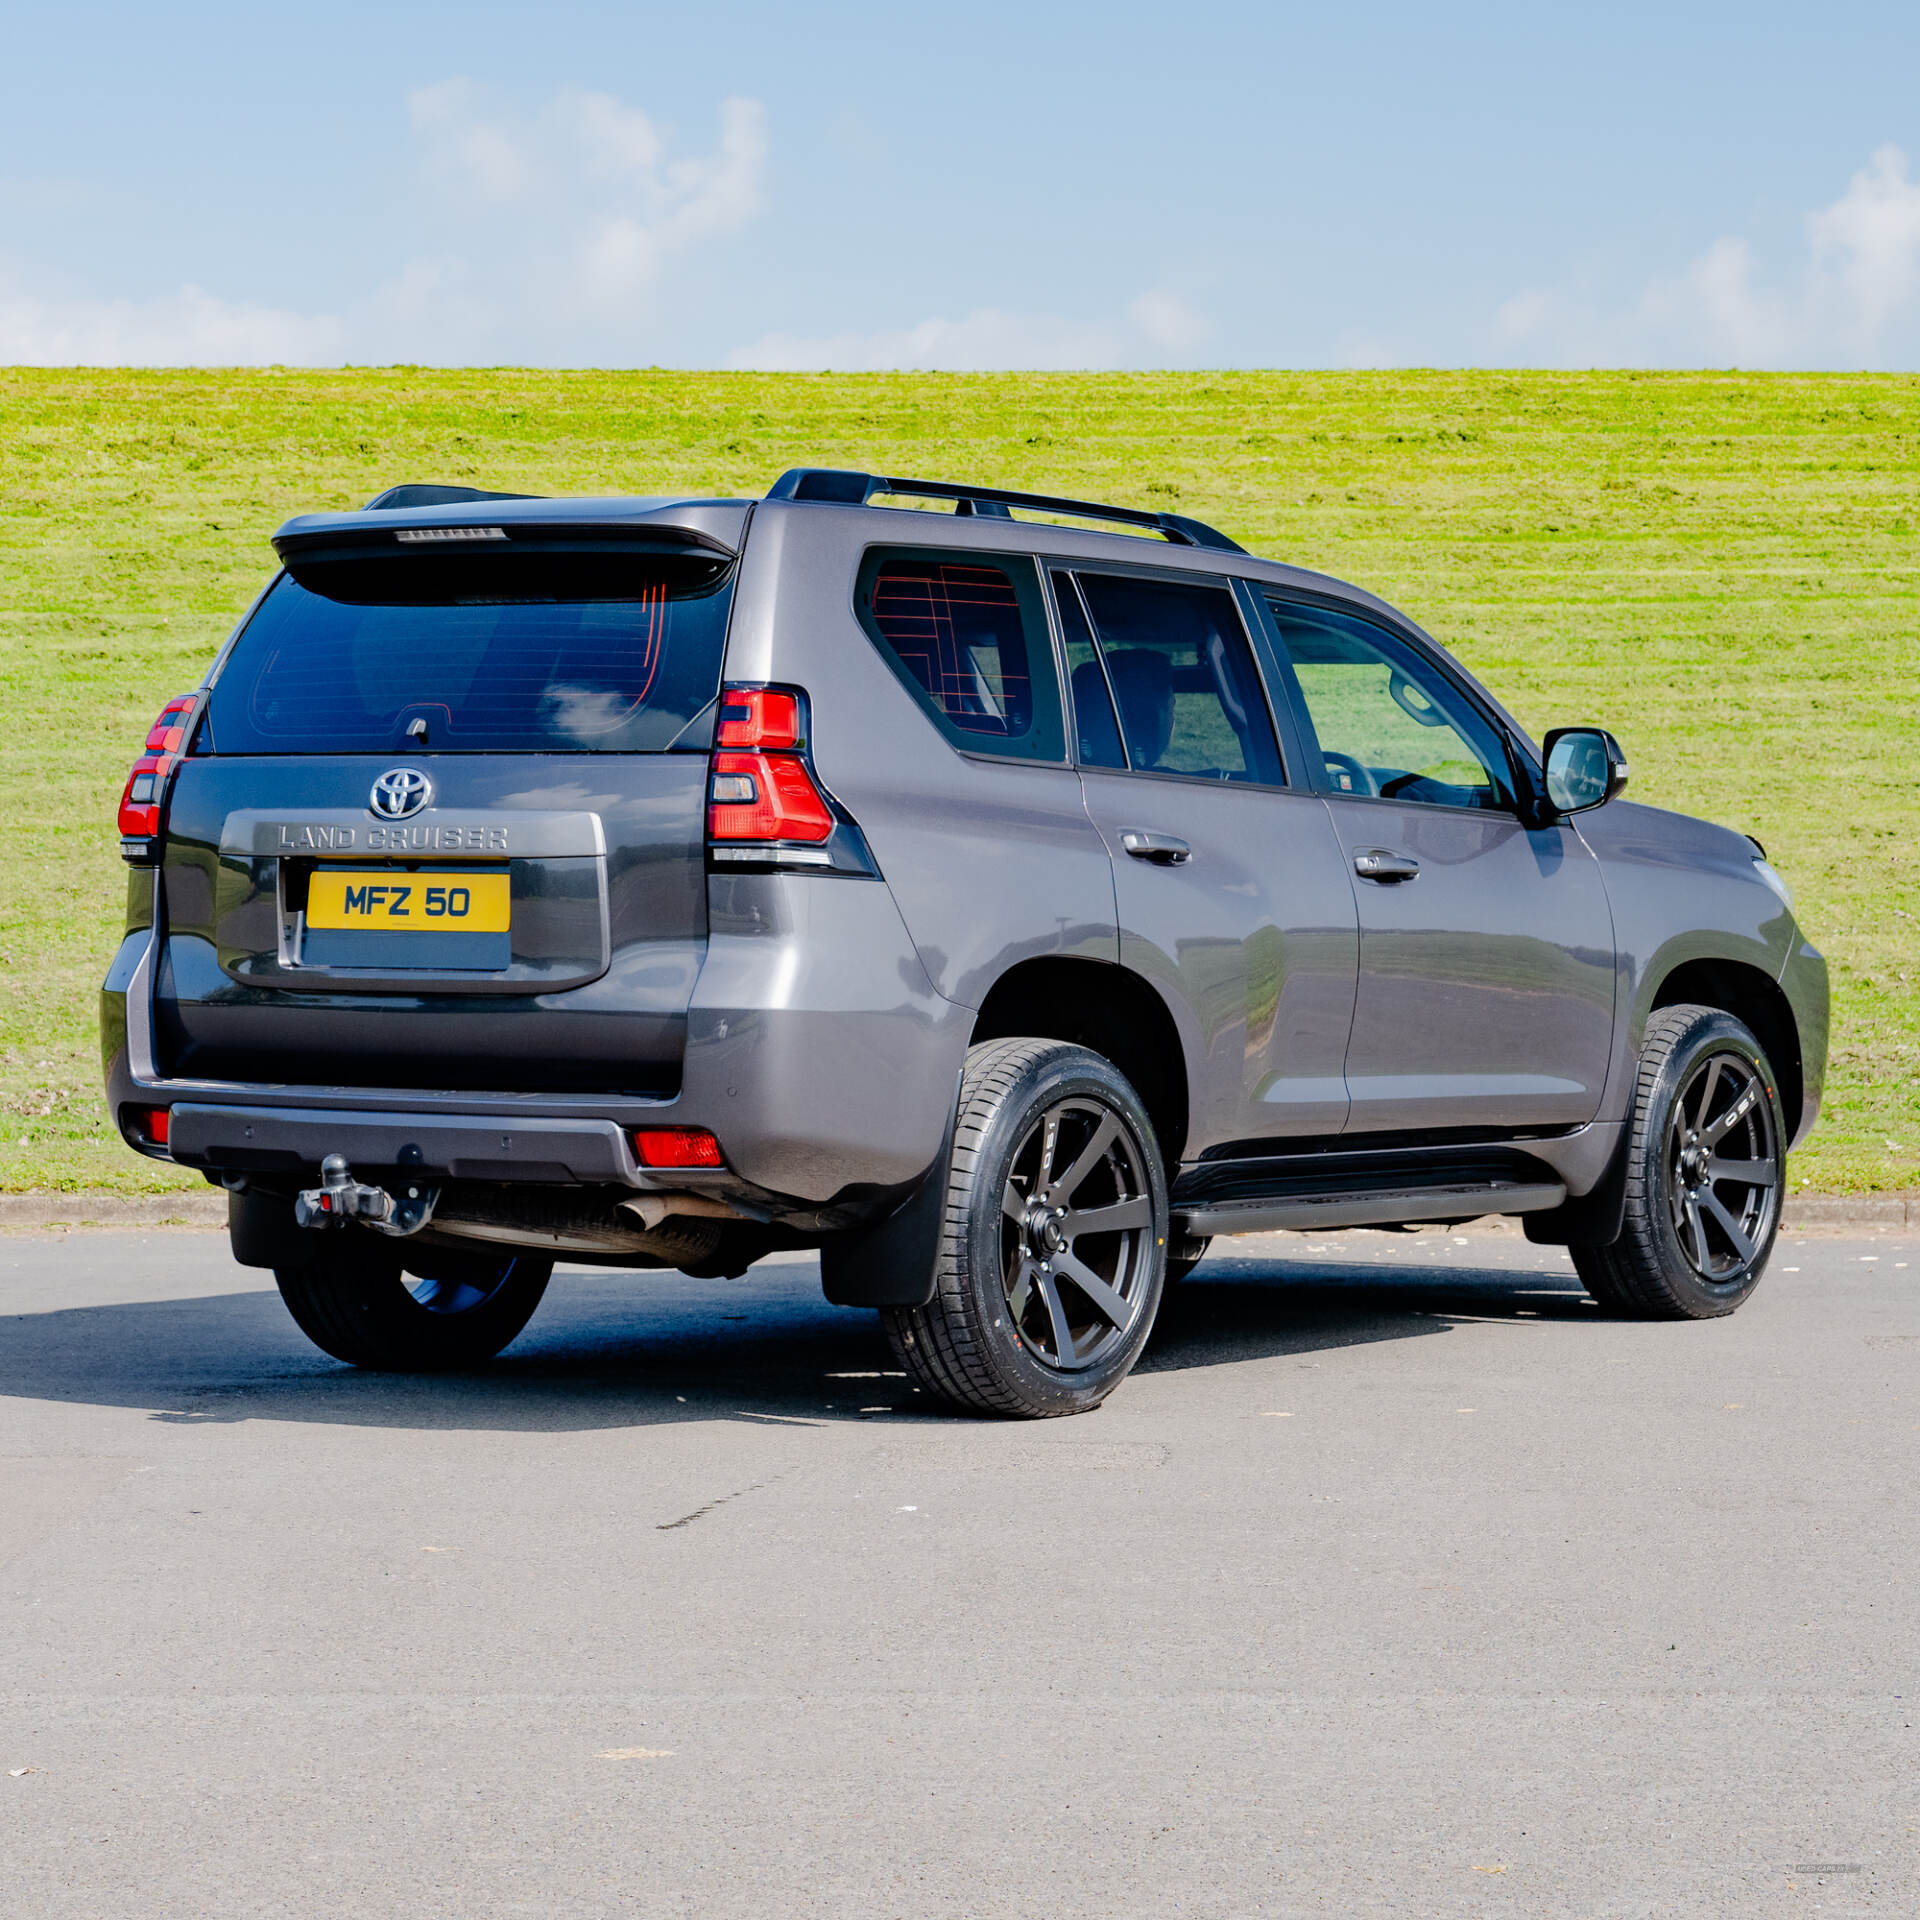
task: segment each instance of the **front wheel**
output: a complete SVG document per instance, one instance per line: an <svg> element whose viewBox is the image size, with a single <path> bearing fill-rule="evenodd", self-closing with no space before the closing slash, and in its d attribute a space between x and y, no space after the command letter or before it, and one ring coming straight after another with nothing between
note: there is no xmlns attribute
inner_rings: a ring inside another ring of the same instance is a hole
<svg viewBox="0 0 1920 1920"><path fill-rule="evenodd" d="M1776 1080L1765 1052L1747 1026L1723 1011L1694 1004L1665 1008L1650 1018L1642 1048L1628 1137L1623 1222L1618 1238L1607 1244L1575 1243L1569 1248L1577 1273L1600 1306L1616 1314L1647 1319L1706 1318L1729 1314L1746 1301L1761 1277L1777 1233L1785 1180L1784 1142Z"/></svg>
<svg viewBox="0 0 1920 1920"><path fill-rule="evenodd" d="M477 1366L497 1355L521 1332L544 1295L553 1261L507 1250L471 1253L396 1242L350 1226L314 1231L311 1257L300 1265L275 1268L275 1278L290 1313L307 1337L332 1356L360 1368L388 1371L446 1371Z"/></svg>
<svg viewBox="0 0 1920 1920"><path fill-rule="evenodd" d="M1169 1216L1166 1183L1154 1130L1133 1087L1108 1061L1082 1048L1042 1039L1006 1039L971 1048L964 1068L932 1299L922 1308L882 1310L893 1353L913 1381L962 1409L1033 1418L1087 1412L1112 1392L1135 1363L1150 1333L1164 1284Z"/></svg>

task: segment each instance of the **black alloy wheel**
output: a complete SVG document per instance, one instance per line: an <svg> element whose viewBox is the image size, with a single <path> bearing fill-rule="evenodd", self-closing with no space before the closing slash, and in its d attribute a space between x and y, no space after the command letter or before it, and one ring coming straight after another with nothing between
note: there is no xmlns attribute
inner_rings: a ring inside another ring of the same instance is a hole
<svg viewBox="0 0 1920 1920"><path fill-rule="evenodd" d="M1067 1374L1099 1366L1130 1334L1147 1295L1154 1261L1155 1214L1141 1146L1111 1109L1098 1100L1076 1097L1058 1101L1035 1119L1015 1151L1003 1193L1002 1260L1005 1300L1015 1333L1039 1362Z"/></svg>
<svg viewBox="0 0 1920 1920"><path fill-rule="evenodd" d="M1780 1201L1781 1168L1773 1103L1755 1065L1736 1051L1722 1049L1696 1062L1672 1107L1667 1143L1668 1201L1676 1238L1697 1276L1712 1286L1739 1282L1754 1265L1759 1249L1770 1243Z"/></svg>
<svg viewBox="0 0 1920 1920"><path fill-rule="evenodd" d="M960 1408L1034 1418L1088 1411L1116 1387L1135 1363L1150 1333L1164 1284L1168 1229L1167 1188L1156 1135L1133 1087L1108 1061L1083 1048L1040 1038L985 1042L970 1050L963 1074L933 1298L924 1307L882 1310L885 1327L899 1361L916 1384Z"/></svg>
<svg viewBox="0 0 1920 1920"><path fill-rule="evenodd" d="M1785 1148L1777 1082L1764 1050L1746 1025L1724 1011L1693 1004L1660 1009L1647 1022L1626 1142L1625 1194L1620 1234L1608 1244L1576 1243L1568 1249L1583 1283L1602 1307L1621 1315L1646 1318L1710 1318L1733 1312L1750 1295L1765 1269L1778 1229L1786 1181Z"/></svg>

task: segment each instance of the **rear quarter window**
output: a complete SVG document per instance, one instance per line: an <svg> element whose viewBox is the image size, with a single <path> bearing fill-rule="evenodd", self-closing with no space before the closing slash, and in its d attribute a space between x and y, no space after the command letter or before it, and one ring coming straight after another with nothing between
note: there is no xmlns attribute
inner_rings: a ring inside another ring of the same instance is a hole
<svg viewBox="0 0 1920 1920"><path fill-rule="evenodd" d="M857 615L886 660L952 745L969 753L1060 763L1065 757L1059 690L1036 567L1022 557L879 548L866 555L856 585Z"/></svg>

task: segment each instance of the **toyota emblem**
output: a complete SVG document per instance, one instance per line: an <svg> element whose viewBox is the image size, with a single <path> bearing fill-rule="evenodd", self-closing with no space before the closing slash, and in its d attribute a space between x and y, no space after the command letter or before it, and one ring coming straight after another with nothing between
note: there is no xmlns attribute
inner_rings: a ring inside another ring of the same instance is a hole
<svg viewBox="0 0 1920 1920"><path fill-rule="evenodd" d="M423 808L431 797L432 785L427 775L419 769L402 767L387 771L374 782L368 808L378 817L397 820L409 817Z"/></svg>

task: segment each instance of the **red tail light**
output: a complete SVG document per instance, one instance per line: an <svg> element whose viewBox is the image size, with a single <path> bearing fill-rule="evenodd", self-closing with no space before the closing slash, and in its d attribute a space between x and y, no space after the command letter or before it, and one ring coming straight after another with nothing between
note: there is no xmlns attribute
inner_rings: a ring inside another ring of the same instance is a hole
<svg viewBox="0 0 1920 1920"><path fill-rule="evenodd" d="M717 751L712 757L709 816L709 833L715 841L775 841L824 842L832 833L834 820L799 755Z"/></svg>
<svg viewBox="0 0 1920 1920"><path fill-rule="evenodd" d="M729 685L723 691L710 767L708 830L714 859L731 863L832 866L835 857L824 847L842 823L816 782L808 761L806 699L797 689Z"/></svg>
<svg viewBox="0 0 1920 1920"><path fill-rule="evenodd" d="M124 856L134 862L149 860L161 828L168 784L183 753L199 696L191 693L168 702L149 732L142 755L136 760L124 788L118 812L118 826Z"/></svg>
<svg viewBox="0 0 1920 1920"><path fill-rule="evenodd" d="M651 1168L722 1168L725 1164L717 1139L707 1130L694 1128L635 1129L631 1137L641 1165Z"/></svg>
<svg viewBox="0 0 1920 1920"><path fill-rule="evenodd" d="M714 746L723 749L798 749L804 744L799 694L774 688L729 687L724 691Z"/></svg>

